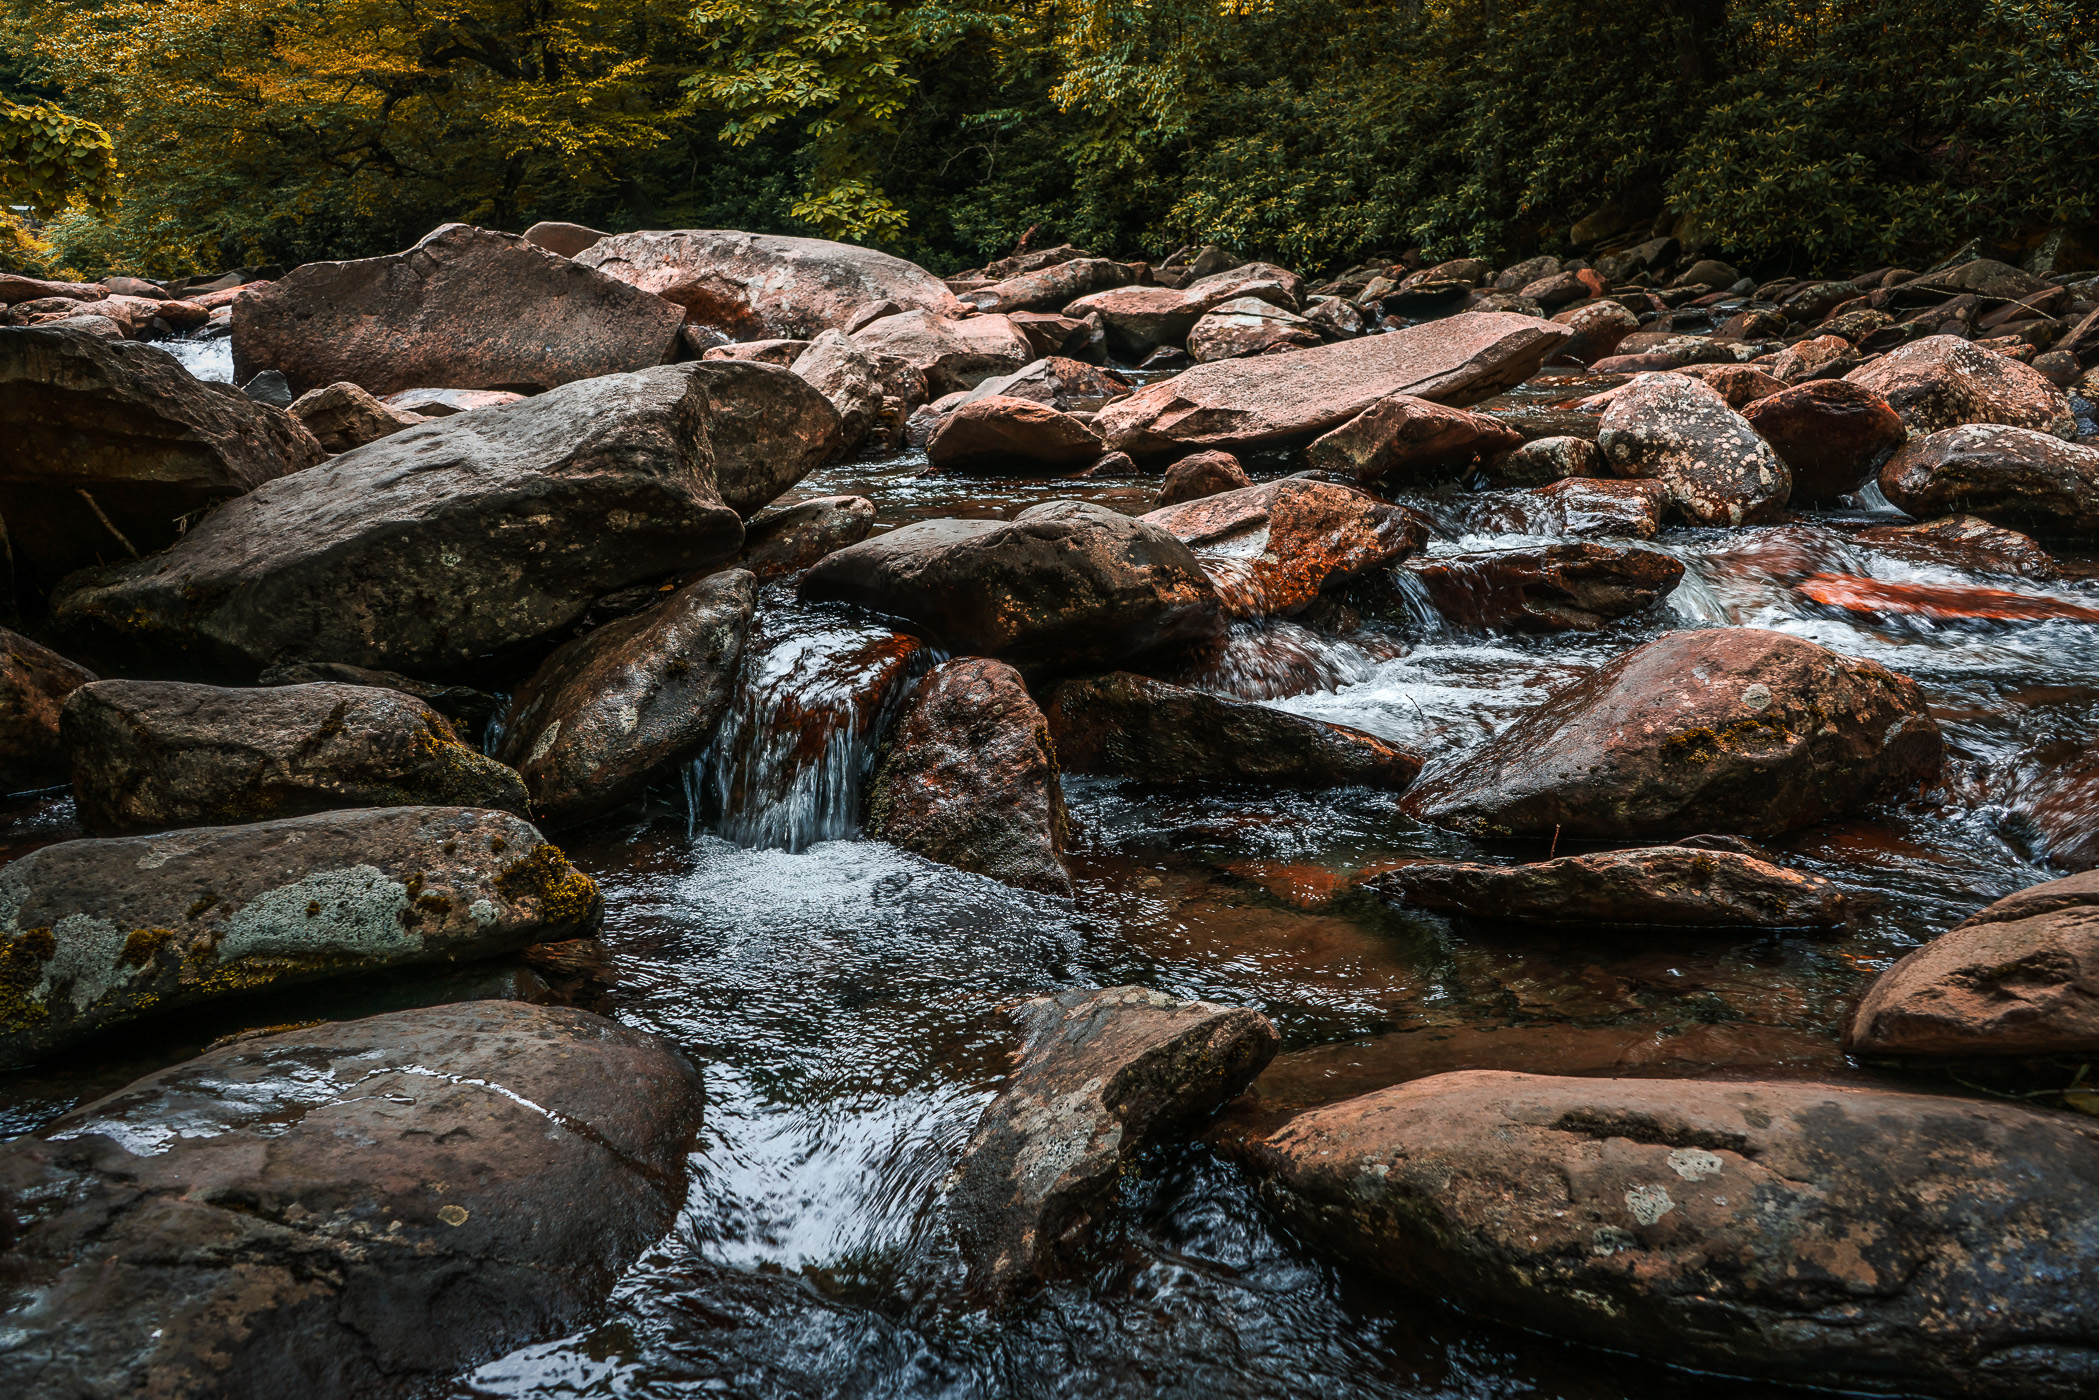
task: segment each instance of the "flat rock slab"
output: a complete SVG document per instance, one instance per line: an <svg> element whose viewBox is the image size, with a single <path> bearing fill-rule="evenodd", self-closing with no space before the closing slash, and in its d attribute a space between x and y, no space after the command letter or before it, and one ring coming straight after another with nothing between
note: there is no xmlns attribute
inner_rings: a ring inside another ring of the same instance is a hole
<svg viewBox="0 0 2099 1400"><path fill-rule="evenodd" d="M121 838L79 840L43 847L0 868L0 1063L23 1064L142 1016L395 966L458 963L595 933L602 912L597 889L527 822L508 813L452 807L402 807L376 811L337 811L261 823Z"/></svg>
<svg viewBox="0 0 2099 1400"><path fill-rule="evenodd" d="M1137 986L1099 991L1072 990L1026 1004L1020 1013L1030 1024L1019 1068L979 1122L951 1186L950 1203L968 1264L971 1289L992 1299L1009 1297L1054 1274L1107 1206L1123 1173L1146 1148L1193 1129L1245 1088L1274 1055L1280 1037L1265 1016L1248 1009L1182 1001Z"/></svg>
<svg viewBox="0 0 2099 1400"><path fill-rule="evenodd" d="M1428 862L1410 864L1364 881L1365 887L1397 903L1509 922L1595 926L1646 925L1692 928L1828 928L1846 922L1847 896L1830 881L1736 852L1672 846L1579 855L1513 866Z"/></svg>
<svg viewBox="0 0 2099 1400"><path fill-rule="evenodd" d="M47 591L71 570L162 549L178 539L182 518L324 460L324 449L307 430L283 411L257 403L230 386L198 380L166 353L152 346L112 343L70 328L0 328L0 506L17 572Z"/></svg>
<svg viewBox="0 0 2099 1400"><path fill-rule="evenodd" d="M1918 1054L1938 1056L2090 1054L2099 1050L2099 874L2090 871L2030 888L1995 903L1883 971L1861 1001L1846 1029L1846 1047L1858 1054Z"/></svg>
<svg viewBox="0 0 2099 1400"><path fill-rule="evenodd" d="M1699 1369L1846 1390L1954 1395L1989 1400L2072 1400L2099 1387L2099 1155L2099 1126L2074 1114L1884 1090L1798 1083L1587 1079L1486 1072L1439 1075L1298 1115L1245 1153L1298 1236L1412 1290L1516 1326Z"/></svg>
<svg viewBox="0 0 2099 1400"><path fill-rule="evenodd" d="M340 808L441 804L525 812L527 790L515 771L460 743L447 719L420 699L390 688L330 683L239 689L180 682L108 680L81 686L68 699L60 721L81 823L98 835L241 822Z"/></svg>
<svg viewBox="0 0 2099 1400"><path fill-rule="evenodd" d="M575 625L598 596L727 560L742 546L742 525L714 482L708 382L695 372L711 366L673 366L585 381L509 405L485 408L411 428L254 491L212 513L158 557L78 576L54 602L55 626L143 662L244 679L274 664L312 660L439 676L546 643Z"/></svg>
<svg viewBox="0 0 2099 1400"><path fill-rule="evenodd" d="M1210 363L1141 390L1103 410L1094 425L1108 447L1140 459L1211 447L1238 451L1302 441L1342 425L1380 399L1399 394L1461 406L1487 398L1528 379L1569 335L1564 327L1509 313L1467 313L1403 330L1286 354Z"/></svg>
<svg viewBox="0 0 2099 1400"><path fill-rule="evenodd" d="M581 1011L478 1001L332 1024L243 1041L145 1078L0 1149L0 1194L15 1225L1 1278L11 1343L0 1355L0 1384L15 1395L279 1396L289 1394L387 1397L421 1393L479 1362L573 1329L604 1301L623 1269L668 1228L685 1198L685 1165L703 1109L698 1071L664 1042Z"/></svg>
<svg viewBox="0 0 2099 1400"><path fill-rule="evenodd" d="M1419 818L1481 835L1668 836L1688 830L1757 836L1773 834L1847 813L1938 776L1944 741L1914 682L1874 662L1851 658L1794 637L1761 629L1727 628L1672 633L1633 651L1554 693L1545 703L1459 762L1424 780L1407 796L1407 809Z"/></svg>
<svg viewBox="0 0 2099 1400"><path fill-rule="evenodd" d="M644 369L669 360L684 316L676 306L517 236L455 223L437 229L405 252L354 261L309 263L233 303L232 336L236 378L242 383L263 370L281 371L295 394L346 380L377 396L423 386L469 389L545 389L583 379Z"/></svg>
<svg viewBox="0 0 2099 1400"><path fill-rule="evenodd" d="M1317 720L1267 706L1167 684L1126 672L1063 682L1053 691L1046 715L1059 763L1069 772L1110 774L1150 781L1219 781L1324 787L1358 785L1401 791L1413 782L1423 763L1421 756L1360 730Z"/></svg>

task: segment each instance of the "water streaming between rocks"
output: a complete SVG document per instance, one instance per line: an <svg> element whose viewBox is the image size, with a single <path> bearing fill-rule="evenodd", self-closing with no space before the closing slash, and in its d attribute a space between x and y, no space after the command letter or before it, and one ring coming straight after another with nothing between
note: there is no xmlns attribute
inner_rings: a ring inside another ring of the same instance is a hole
<svg viewBox="0 0 2099 1400"><path fill-rule="evenodd" d="M1791 864L1865 895L1857 924L1831 936L1517 930L1394 910L1348 887L1353 875L1407 855L1538 858L1542 842L1487 847L1404 819L1390 793L1310 793L1068 778L1078 895L1070 903L1028 894L857 839L859 795L883 725L932 654L877 625L766 593L743 696L679 795L561 842L603 886L619 1019L671 1038L705 1065L710 1107L687 1210L675 1230L632 1269L600 1321L570 1337L525 1348L456 1380L453 1397L924 1396L1665 1397L1693 1383L1654 1364L1581 1352L1444 1312L1319 1261L1274 1224L1239 1171L1199 1144L1151 1160L1080 1274L1005 1315L956 1303L952 1267L928 1210L1015 1043L1001 1004L1057 987L1129 983L1260 1007L1280 1026L1288 1052L1256 1091L1264 1104L1313 1103L1433 1070L1484 1066L1581 1073L1848 1075L1834 1036L1846 1006L1880 968L1988 901L2051 876L2009 806L2055 744L2099 733L2099 628L2050 622L1976 626L1881 620L1813 604L1796 587L1809 574L1989 586L2090 605L2099 591L2085 581L2043 584L1903 563L1848 539L1859 513L1725 534L1675 528L1654 543L1685 563L1684 582L1653 615L1596 634L1470 633L1446 623L1402 575L1402 611L1340 640L1288 620L1243 624L1199 684L1384 735L1451 765L1562 682L1674 627L1765 626L1883 662L1923 684L1954 748L1947 786L1923 801L1769 842ZM1032 482L920 476L922 456L827 468L795 493L869 495L885 528L936 515L1008 516L1032 502L1073 496L1139 512L1156 487L1148 478ZM0 1079L0 1131L19 1132L243 1023L233 1009ZM471 989L469 977L433 992L423 981L270 1006L271 1021L349 1014ZM0 837L11 847L73 834L56 797ZM1440 538L1430 554L1540 541ZM1717 1398L1769 1394L1769 1387L1697 1382Z"/></svg>

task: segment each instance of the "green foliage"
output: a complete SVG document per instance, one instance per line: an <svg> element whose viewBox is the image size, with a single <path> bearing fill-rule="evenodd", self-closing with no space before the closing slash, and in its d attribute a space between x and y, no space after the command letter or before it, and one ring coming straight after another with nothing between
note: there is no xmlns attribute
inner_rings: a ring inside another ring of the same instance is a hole
<svg viewBox="0 0 2099 1400"><path fill-rule="evenodd" d="M113 198L117 177L112 139L100 126L69 115L46 103L19 103L0 96L0 202L25 204L44 214L56 214L74 205L105 210Z"/></svg>

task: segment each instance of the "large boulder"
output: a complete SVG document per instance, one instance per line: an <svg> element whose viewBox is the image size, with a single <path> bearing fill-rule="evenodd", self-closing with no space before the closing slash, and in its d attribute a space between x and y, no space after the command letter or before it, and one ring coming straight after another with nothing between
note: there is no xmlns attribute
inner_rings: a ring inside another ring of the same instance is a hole
<svg viewBox="0 0 2099 1400"><path fill-rule="evenodd" d="M902 310L922 310L945 316L960 313L961 305L942 281L911 262L867 248L819 239L718 230L639 231L605 237L576 255L577 262L681 307L686 321L721 331L736 340L811 339L826 329L846 330L858 309L885 300Z"/></svg>
<svg viewBox="0 0 2099 1400"><path fill-rule="evenodd" d="M788 369L756 362L708 361L679 367L706 395L706 437L712 460L712 479L723 503L747 519L844 449L840 414L819 389Z"/></svg>
<svg viewBox="0 0 2099 1400"><path fill-rule="evenodd" d="M236 823L339 808L430 804L526 811L526 789L516 772L460 742L448 720L421 700L394 689L333 683L238 689L171 681L103 680L80 686L66 700L60 724L80 820L89 831L105 833Z"/></svg>
<svg viewBox="0 0 2099 1400"><path fill-rule="evenodd" d="M927 391L923 374L905 361L863 348L840 331L824 330L792 359L791 369L824 396L838 414L840 429L838 453L849 455L873 439L878 447L892 446L911 407L925 399Z"/></svg>
<svg viewBox="0 0 2099 1400"><path fill-rule="evenodd" d="M1253 1167L1299 1237L1422 1294L1528 1329L1696 1368L1834 1389L2016 1400L2073 1400L2099 1385L2099 1297L2099 1128L2077 1115L1976 1100L1798 1082L1593 1079L1469 1071L1424 1079L1297 1115L1247 1151Z"/></svg>
<svg viewBox="0 0 2099 1400"><path fill-rule="evenodd" d="M1161 345L1179 346L1206 313L1229 302L1253 298L1295 314L1301 303L1302 279L1271 264L1246 264L1193 280L1180 288L1127 286L1085 296L1066 305L1065 314L1075 317L1099 316L1111 348L1132 360L1140 360Z"/></svg>
<svg viewBox="0 0 2099 1400"><path fill-rule="evenodd" d="M69 771L60 737L60 717L65 700L78 688L97 679L92 672L16 633L0 627L0 795L65 783Z"/></svg>
<svg viewBox="0 0 2099 1400"><path fill-rule="evenodd" d="M1068 824L1053 746L1044 717L1012 666L980 658L962 658L932 670L907 702L889 737L869 788L867 835L938 862L1040 893L1069 896L1073 885L1063 857Z"/></svg>
<svg viewBox="0 0 2099 1400"><path fill-rule="evenodd" d="M1154 510L1140 519L1194 547L1232 617L1248 617L1295 613L1311 605L1326 587L1400 560L1427 542L1427 523L1414 512L1348 486L1306 477L1289 477Z"/></svg>
<svg viewBox="0 0 2099 1400"><path fill-rule="evenodd" d="M1671 505L1689 524L1730 526L1770 519L1787 505L1791 484L1789 471L1772 448L1708 385L1681 375L1664 373L1643 376L1617 394L1604 413L1597 441L1611 467L1622 477L1658 480L1668 489Z"/></svg>
<svg viewBox="0 0 2099 1400"><path fill-rule="evenodd" d="M1053 691L1046 713L1058 760L1066 772L1107 774L1163 782L1206 781L1289 784L1322 787L1358 785L1398 790L1408 787L1421 769L1422 757L1374 735L1263 705L1176 686L1122 671L1064 682Z"/></svg>
<svg viewBox="0 0 2099 1400"><path fill-rule="evenodd" d="M1878 466L1908 439L1908 427L1883 396L1862 385L1839 379L1822 379L1799 384L1754 401L1741 410L1744 421L1773 448L1792 476L1791 499L1806 503L1856 492L1873 479Z"/></svg>
<svg viewBox="0 0 2099 1400"><path fill-rule="evenodd" d="M663 1041L583 1012L485 1000L321 1025L238 1042L141 1079L0 1150L0 1190L13 1225L3 1278L11 1344L0 1355L0 1385L18 1396L401 1396L441 1388L472 1367L529 1342L557 1338L589 1320L629 1264L671 1226L685 1200L686 1166L704 1103L697 1069Z"/></svg>
<svg viewBox="0 0 2099 1400"><path fill-rule="evenodd" d="M257 403L231 386L198 380L170 356L150 346L106 342L76 330L53 328L0 328L0 509L17 578L46 591L71 570L160 550L179 539L186 517L324 460L324 449L306 429L282 411Z"/></svg>
<svg viewBox="0 0 2099 1400"><path fill-rule="evenodd" d="M992 314L950 320L930 311L915 311L882 317L852 333L851 339L868 352L903 360L924 376L928 393L935 398L974 388L988 378L1015 373L1037 358L1027 337L1005 316Z"/></svg>
<svg viewBox="0 0 2099 1400"><path fill-rule="evenodd" d="M1676 632L1639 648L1552 694L1546 702L1474 752L1420 783L1407 798L1409 810L1427 820L1483 835L1674 836L1688 830L1769 835L1840 816L1938 776L1943 740L1915 683L1872 661L1851 658L1791 636L1749 627Z"/></svg>
<svg viewBox="0 0 2099 1400"><path fill-rule="evenodd" d="M459 671L489 656L543 644L571 627L606 592L725 561L741 547L743 527L714 484L708 386L692 366L675 366L577 383L508 406L480 409L406 430L250 493L210 514L160 556L74 578L54 603L56 625L157 664L184 665L244 678L281 661L333 661L412 673Z"/></svg>
<svg viewBox="0 0 2099 1400"><path fill-rule="evenodd" d="M1670 496L1663 483L1647 480L1597 480L1567 477L1536 488L1483 492L1460 497L1442 510L1440 518L1457 534L1530 535L1551 538L1621 537L1650 540L1658 533Z"/></svg>
<svg viewBox="0 0 2099 1400"><path fill-rule="evenodd" d="M1881 489L1889 501L1920 520L1952 513L1971 514L1998 525L2023 527L2044 535L2088 536L2099 532L2099 447L2063 441L2053 435L2026 428L1983 423L1954 427L1913 438L1884 463L1880 472Z"/></svg>
<svg viewBox="0 0 2099 1400"><path fill-rule="evenodd" d="M2087 1056L2099 1051L2099 874L2088 871L2026 889L1995 903L1886 968L1868 989L1846 1027L1846 1048L1861 1056L1918 1054L1951 1057L1982 1055Z"/></svg>
<svg viewBox="0 0 2099 1400"><path fill-rule="evenodd" d="M1511 449L1525 440L1520 431L1491 417L1401 394L1378 400L1345 423L1313 441L1305 457L1310 468L1350 474L1367 483L1394 472L1408 473L1469 464L1474 458Z"/></svg>
<svg viewBox="0 0 2099 1400"><path fill-rule="evenodd" d="M1224 627L1217 591L1188 547L1162 528L1095 504L1051 501L1021 512L1012 522L941 518L914 523L830 554L804 574L798 589L805 599L851 603L913 622L943 646L1020 663L1078 667L1107 665L1159 647L1212 640Z"/></svg>
<svg viewBox="0 0 2099 1400"><path fill-rule="evenodd" d="M982 287L961 296L961 302L983 312L1056 312L1080 297L1128 284L1131 280L1130 266L1103 258L1072 258Z"/></svg>
<svg viewBox="0 0 2099 1400"><path fill-rule="evenodd" d="M1059 1271L1111 1202L1119 1182L1147 1150L1198 1127L1245 1088L1274 1056L1280 1036L1258 1011L1176 999L1138 986L1097 991L1072 990L1026 1003L1017 1011L1028 1025L1019 1066L980 1119L953 1179L949 1200L972 1291L995 1300L1009 1298Z"/></svg>
<svg viewBox="0 0 2099 1400"><path fill-rule="evenodd" d="M1396 903L1508 922L1618 927L1626 925L1713 928L1820 928L1840 926L1847 920L1847 897L1825 877L1805 874L1741 852L1680 846L1662 846L1566 857L1512 866L1428 861L1409 864L1367 880L1364 886Z"/></svg>
<svg viewBox="0 0 2099 1400"><path fill-rule="evenodd" d="M1885 397L1914 435L1924 435L1965 424L1997 424L2032 429L2070 440L2076 436L2075 419L2065 395L2036 370L1954 335L1936 335L1910 342L1845 375L1846 380Z"/></svg>
<svg viewBox="0 0 2099 1400"><path fill-rule="evenodd" d="M1109 448L1142 459L1213 447L1236 451L1302 442L1345 423L1377 401L1399 393L1460 406L1492 396L1529 378L1569 335L1565 329L1534 318L1506 313L1468 313L1397 331L1283 355L1219 361L1151 385L1102 410L1095 425Z"/></svg>
<svg viewBox="0 0 2099 1400"><path fill-rule="evenodd" d="M354 261L310 263L235 301L231 318L235 376L243 384L260 370L279 370L296 393L347 380L378 396L421 386L528 391L656 366L671 358L683 316L675 306L517 236L455 223L441 227L404 252Z"/></svg>
<svg viewBox="0 0 2099 1400"><path fill-rule="evenodd" d="M1198 363L1312 347L1325 343L1325 338L1309 320L1255 296L1243 296L1219 304L1206 311L1189 330L1186 339L1186 350Z"/></svg>
<svg viewBox="0 0 2099 1400"><path fill-rule="evenodd" d="M1599 300L1572 307L1558 313L1550 319L1567 327L1573 334L1557 353L1562 357L1589 364L1614 354L1621 341L1639 330L1639 317L1615 300Z"/></svg>
<svg viewBox="0 0 2099 1400"><path fill-rule="evenodd" d="M41 848L0 868L0 975L0 1064L23 1064L143 1016L396 966L459 963L595 933L602 911L596 887L523 819L501 812L442 806L405 806L376 811L331 811L263 822L144 836L75 840Z"/></svg>
<svg viewBox="0 0 2099 1400"><path fill-rule="evenodd" d="M707 744L733 697L756 600L755 575L741 569L715 574L678 590L646 611L605 624L560 648L517 690L501 723L497 757L518 769L531 796L533 813L551 828L568 826L619 807Z"/></svg>
<svg viewBox="0 0 2099 1400"><path fill-rule="evenodd" d="M1680 561L1660 551L1594 543L1563 543L1532 549L1511 549L1410 559L1405 565L1409 574L1421 584L1431 604L1449 621L1468 628L1534 631L1595 631L1619 619L1646 611L1677 588L1685 571Z"/></svg>
<svg viewBox="0 0 2099 1400"><path fill-rule="evenodd" d="M1103 454L1099 438L1084 421L1033 400L994 395L963 403L942 417L924 447L931 467L939 471L1050 473L1075 470L1096 460Z"/></svg>

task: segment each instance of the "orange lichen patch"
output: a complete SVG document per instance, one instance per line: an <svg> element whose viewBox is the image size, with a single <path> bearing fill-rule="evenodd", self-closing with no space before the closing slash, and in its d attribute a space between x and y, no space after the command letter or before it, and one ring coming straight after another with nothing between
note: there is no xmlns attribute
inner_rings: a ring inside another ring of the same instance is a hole
<svg viewBox="0 0 2099 1400"><path fill-rule="evenodd" d="M1816 602L1854 612L1921 617L1946 620L2099 622L2099 609L2084 607L2050 597L2031 595L2007 590L1956 585L1898 584L1851 576L1823 574L1804 579L1798 586L1801 593Z"/></svg>

